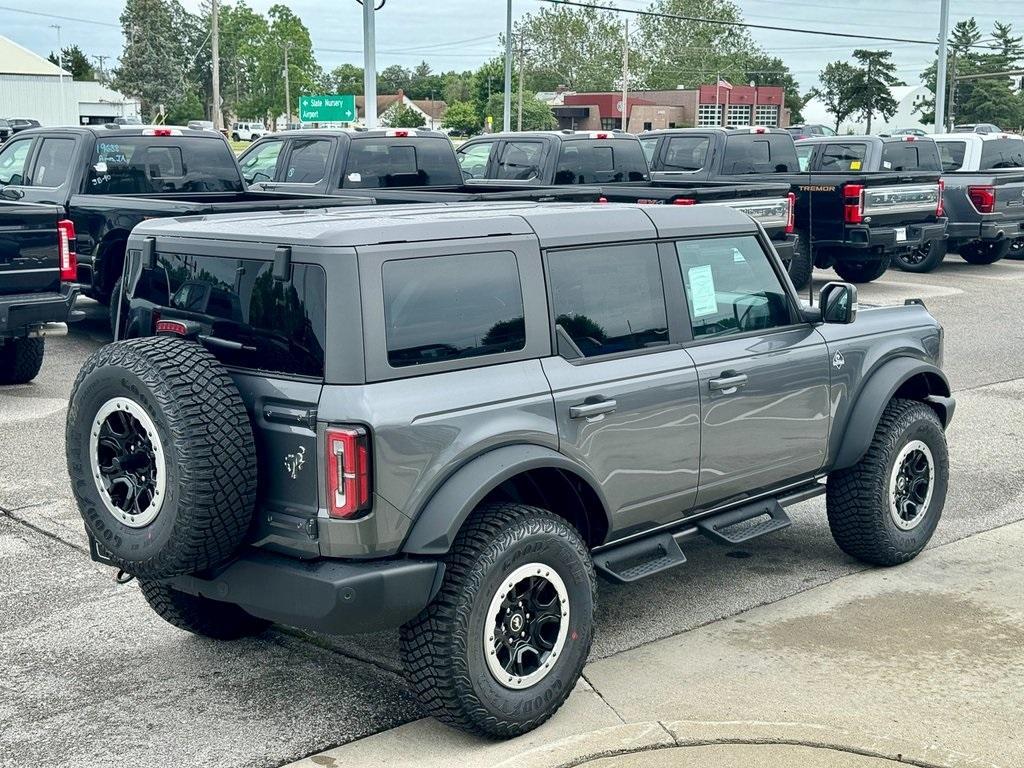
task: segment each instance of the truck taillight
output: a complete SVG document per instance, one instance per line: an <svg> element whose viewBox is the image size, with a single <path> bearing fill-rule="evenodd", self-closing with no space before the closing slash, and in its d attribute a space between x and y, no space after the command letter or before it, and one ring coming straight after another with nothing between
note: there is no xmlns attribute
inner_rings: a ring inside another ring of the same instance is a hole
<svg viewBox="0 0 1024 768"><path fill-rule="evenodd" d="M944 216L944 191L945 185L944 180L940 179L938 183L938 197L936 209L936 217L940 217Z"/></svg>
<svg viewBox="0 0 1024 768"><path fill-rule="evenodd" d="M74 247L76 235L73 222L67 219L58 221L57 225L58 235L58 246L60 273L61 282L74 281L77 277L77 257Z"/></svg>
<svg viewBox="0 0 1024 768"><path fill-rule="evenodd" d="M844 208L844 221L849 224L859 224L863 222L864 206L864 189L863 185L857 184L847 184L843 186Z"/></svg>
<svg viewBox="0 0 1024 768"><path fill-rule="evenodd" d="M793 234L795 230L795 216L796 196L794 192L789 192L788 195L787 221L785 229L786 234Z"/></svg>
<svg viewBox="0 0 1024 768"><path fill-rule="evenodd" d="M672 205L685 206L691 206L696 205L697 200L690 198L677 198L672 201Z"/></svg>
<svg viewBox="0 0 1024 768"><path fill-rule="evenodd" d="M968 195L972 203L979 213L993 213L995 209L996 199L996 190L994 186L990 185L972 185L968 187Z"/></svg>
<svg viewBox="0 0 1024 768"><path fill-rule="evenodd" d="M370 480L369 437L366 430L359 427L327 428L326 433L326 479L327 511L331 518L351 519L370 507Z"/></svg>

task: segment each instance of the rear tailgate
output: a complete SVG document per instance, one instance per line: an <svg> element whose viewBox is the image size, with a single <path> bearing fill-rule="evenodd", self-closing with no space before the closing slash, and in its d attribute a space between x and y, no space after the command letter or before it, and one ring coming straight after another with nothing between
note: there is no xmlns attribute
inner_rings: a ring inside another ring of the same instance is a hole
<svg viewBox="0 0 1024 768"><path fill-rule="evenodd" d="M55 206L0 202L0 295L9 295L60 291L60 280L57 223L62 216L62 210Z"/></svg>
<svg viewBox="0 0 1024 768"><path fill-rule="evenodd" d="M935 218L940 202L940 192L939 173L926 173L893 180L891 175L878 176L863 173L855 186L862 186L862 217L874 226L896 226L921 223Z"/></svg>

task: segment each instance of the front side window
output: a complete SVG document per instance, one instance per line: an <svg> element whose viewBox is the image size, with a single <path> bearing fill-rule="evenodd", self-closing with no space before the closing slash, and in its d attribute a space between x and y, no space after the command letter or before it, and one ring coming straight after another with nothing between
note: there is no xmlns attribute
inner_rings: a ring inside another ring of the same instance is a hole
<svg viewBox="0 0 1024 768"><path fill-rule="evenodd" d="M460 167L465 177L472 179L480 179L485 178L491 153L495 145L494 141L476 143L460 149L457 155Z"/></svg>
<svg viewBox="0 0 1024 768"><path fill-rule="evenodd" d="M276 178L278 164L283 147L283 142L278 140L272 140L256 146L240 160L243 178L249 184L272 181Z"/></svg>
<svg viewBox="0 0 1024 768"><path fill-rule="evenodd" d="M827 173L863 171L867 150L867 145L863 143L828 143L822 153L818 171Z"/></svg>
<svg viewBox="0 0 1024 768"><path fill-rule="evenodd" d="M32 182L34 186L53 188L60 187L66 180L71 163L75 145L74 139L68 138L44 138L42 142L35 162Z"/></svg>
<svg viewBox="0 0 1024 768"><path fill-rule="evenodd" d="M315 183L321 181L326 175L331 143L325 139L300 139L292 142L287 168L284 181L290 183Z"/></svg>
<svg viewBox="0 0 1024 768"><path fill-rule="evenodd" d="M32 143L31 138L10 142L0 150L0 185L23 185L25 181L25 175L28 156Z"/></svg>
<svg viewBox="0 0 1024 768"><path fill-rule="evenodd" d="M561 335L567 335L583 358L647 349L668 344L667 317L664 289L656 245L651 244L608 246L548 253L548 275L556 324Z"/></svg>
<svg viewBox="0 0 1024 768"><path fill-rule="evenodd" d="M529 141L507 141L501 151L496 178L504 180L532 180L538 178L541 172L540 165L544 147L541 142Z"/></svg>
<svg viewBox="0 0 1024 768"><path fill-rule="evenodd" d="M763 331L792 324L792 317L789 299L757 239L750 235L742 236L681 241L676 243L677 258L683 277L694 340L724 337L754 331Z"/></svg>
<svg viewBox="0 0 1024 768"><path fill-rule="evenodd" d="M509 252L444 256L388 261L383 265L382 272L388 363L397 368L511 352L523 349L525 345L525 328L523 298L517 262L514 254Z"/></svg>
<svg viewBox="0 0 1024 768"><path fill-rule="evenodd" d="M707 158L710 142L709 137L691 136L672 137L669 141L663 164L663 170L670 171L693 172L703 168Z"/></svg>

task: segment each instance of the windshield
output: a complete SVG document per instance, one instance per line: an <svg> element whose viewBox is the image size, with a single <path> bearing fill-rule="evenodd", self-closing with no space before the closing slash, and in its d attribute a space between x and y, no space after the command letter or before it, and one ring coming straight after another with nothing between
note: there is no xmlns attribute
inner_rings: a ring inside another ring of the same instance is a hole
<svg viewBox="0 0 1024 768"><path fill-rule="evenodd" d="M218 139L176 136L142 136L101 137L96 141L89 168L86 191L91 194L147 194L205 192L243 192L243 184L234 156L226 142Z"/></svg>

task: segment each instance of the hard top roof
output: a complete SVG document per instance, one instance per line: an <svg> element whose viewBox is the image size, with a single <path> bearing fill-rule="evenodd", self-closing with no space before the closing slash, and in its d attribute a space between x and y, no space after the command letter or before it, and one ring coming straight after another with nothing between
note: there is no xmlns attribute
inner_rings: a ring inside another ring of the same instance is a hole
<svg viewBox="0 0 1024 768"><path fill-rule="evenodd" d="M632 204L509 202L470 202L466 203L365 206L356 208L311 209L273 213L260 212L147 220L136 227L132 235L252 242L279 245L345 247L515 235L536 235L544 248L689 235L754 234L758 228L747 215L726 206L648 206Z"/></svg>

